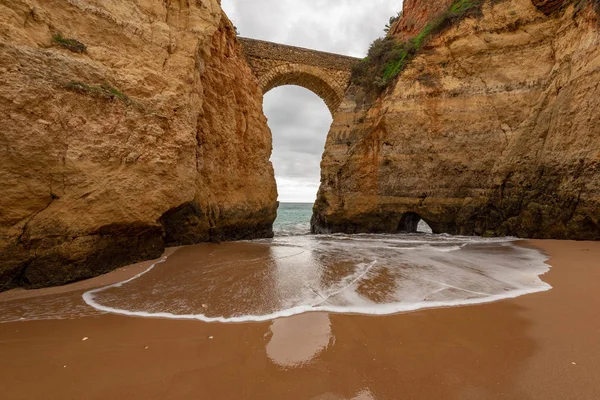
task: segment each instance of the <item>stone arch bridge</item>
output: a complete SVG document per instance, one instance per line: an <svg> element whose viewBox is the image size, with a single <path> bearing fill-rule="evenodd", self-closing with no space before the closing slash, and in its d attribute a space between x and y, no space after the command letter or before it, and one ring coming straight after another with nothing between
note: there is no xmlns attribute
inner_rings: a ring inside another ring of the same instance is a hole
<svg viewBox="0 0 600 400"><path fill-rule="evenodd" d="M323 52L247 38L239 37L248 61L260 84L263 94L276 87L286 85L297 85L312 91L323 100L333 115L340 105L344 96L345 91L349 84L352 66L358 63L360 59L336 54Z"/></svg>

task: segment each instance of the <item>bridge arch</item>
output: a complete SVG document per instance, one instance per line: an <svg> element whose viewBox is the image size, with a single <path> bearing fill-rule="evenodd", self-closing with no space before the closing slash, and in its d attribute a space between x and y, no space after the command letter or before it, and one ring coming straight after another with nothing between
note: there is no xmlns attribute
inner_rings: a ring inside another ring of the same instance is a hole
<svg viewBox="0 0 600 400"><path fill-rule="evenodd" d="M259 81L263 94L276 87L287 85L295 85L303 87L315 93L324 101L332 115L336 112L343 99L345 91L349 84L352 66L359 62L359 59L340 55L246 38L238 38L244 49L249 64Z"/></svg>
<svg viewBox="0 0 600 400"><path fill-rule="evenodd" d="M313 92L324 101L332 115L338 108L343 98L344 92L336 82L321 76L309 67L297 66L288 66L287 65L277 67L271 70L259 79L260 86L264 94L277 87L288 85L295 85L300 86Z"/></svg>

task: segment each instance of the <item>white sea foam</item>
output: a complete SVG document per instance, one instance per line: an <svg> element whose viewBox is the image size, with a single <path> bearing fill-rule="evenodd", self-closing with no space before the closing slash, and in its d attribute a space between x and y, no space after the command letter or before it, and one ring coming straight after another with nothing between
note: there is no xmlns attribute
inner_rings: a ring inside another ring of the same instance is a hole
<svg viewBox="0 0 600 400"><path fill-rule="evenodd" d="M441 235L356 235L323 235L319 236L283 237L249 246L264 246L267 255L240 262L233 257L234 268L226 261L200 266L196 269L187 269L179 274L175 270L169 282L156 282L158 278L148 279L134 288L129 287L167 261L162 259L143 272L123 282L86 292L83 296L84 302L99 311L130 316L229 323L258 322L309 312L324 312L375 315L386 315L423 309L480 304L507 299L552 289L538 277L548 271L547 258L539 251L515 246L514 238L492 239L456 237ZM225 295L212 308L229 310L221 315L211 315L188 298L221 289ZM138 292L149 285L155 285L150 292ZM342 274L340 265L351 269ZM258 309L263 312L244 312Z"/></svg>
<svg viewBox="0 0 600 400"><path fill-rule="evenodd" d="M195 320L212 323L213 322L228 323L261 322L282 318L309 312L324 312L369 315L388 315L425 309L484 304L550 290L552 286L548 285L542 288L523 290L516 290L499 295L491 295L484 298L449 301L445 301L387 304L367 307L355 306L320 306L302 305L264 315L247 315L236 317L208 317L202 314L176 314L165 312L156 313L139 311L132 311L104 306L94 301L93 295L89 291L83 296L87 304L101 311L128 316L151 318L160 318L186 320Z"/></svg>

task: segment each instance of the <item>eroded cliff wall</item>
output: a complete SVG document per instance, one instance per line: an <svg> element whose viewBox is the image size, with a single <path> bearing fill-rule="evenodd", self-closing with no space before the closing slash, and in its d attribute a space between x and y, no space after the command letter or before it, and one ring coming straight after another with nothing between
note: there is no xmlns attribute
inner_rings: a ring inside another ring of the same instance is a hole
<svg viewBox="0 0 600 400"><path fill-rule="evenodd" d="M394 232L411 228L411 216L418 215L437 232L473 235L508 235L545 238L600 239L600 32L593 2L536 2L539 8L529 0L484 1L479 17L467 18L431 40L394 83L372 104L360 104L360 87L350 87L330 130L322 163L322 179L312 223L313 232ZM412 18L405 10L403 18Z"/></svg>
<svg viewBox="0 0 600 400"><path fill-rule="evenodd" d="M402 7L402 11L401 16L391 28L389 34L399 40L404 41L417 35L435 17L446 10L455 0L439 0L435 1L413 0L404 0Z"/></svg>
<svg viewBox="0 0 600 400"><path fill-rule="evenodd" d="M113 2L94 0L0 0L0 231L0 289L53 285L93 276L125 264L160 256L166 245L270 236L276 212L276 188L270 161L271 135L262 112L262 93L239 48L232 26L216 0L188 2L153 0L132 0Z"/></svg>

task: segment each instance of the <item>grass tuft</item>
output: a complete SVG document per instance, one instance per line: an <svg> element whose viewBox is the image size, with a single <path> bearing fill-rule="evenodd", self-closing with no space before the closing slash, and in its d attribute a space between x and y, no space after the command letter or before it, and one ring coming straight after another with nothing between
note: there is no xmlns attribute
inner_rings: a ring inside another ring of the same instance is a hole
<svg viewBox="0 0 600 400"><path fill-rule="evenodd" d="M105 82L102 85L98 86L89 85L85 83L77 81L71 81L66 84L65 87L70 90L81 93L103 98L108 99L118 99L122 101L128 105L132 103L128 96L127 96L116 88L112 86Z"/></svg>
<svg viewBox="0 0 600 400"><path fill-rule="evenodd" d="M68 49L71 51L78 53L86 53L87 49L86 45L74 39L64 38L61 33L58 33L52 37L52 41L60 46Z"/></svg>

